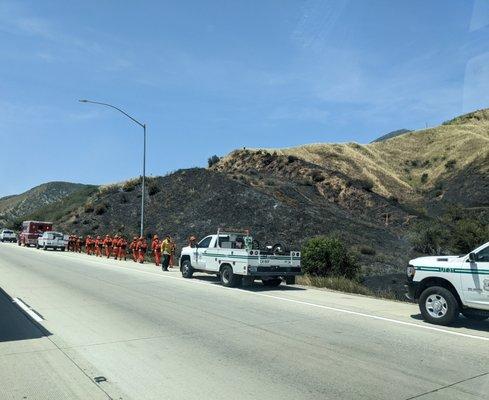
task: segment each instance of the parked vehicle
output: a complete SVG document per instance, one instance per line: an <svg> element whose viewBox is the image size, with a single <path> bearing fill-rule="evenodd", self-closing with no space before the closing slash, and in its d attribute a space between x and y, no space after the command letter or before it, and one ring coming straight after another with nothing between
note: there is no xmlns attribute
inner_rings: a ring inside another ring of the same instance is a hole
<svg viewBox="0 0 489 400"><path fill-rule="evenodd" d="M52 231L52 222L34 221L24 221L22 224L22 230L18 238L18 244L26 246L37 246L38 239L43 233L48 231Z"/></svg>
<svg viewBox="0 0 489 400"><path fill-rule="evenodd" d="M45 250L49 249L65 251L67 243L63 234L59 232L49 231L50 232L45 232L38 238L37 249L42 248Z"/></svg>
<svg viewBox="0 0 489 400"><path fill-rule="evenodd" d="M421 257L410 261L407 269L408 283L408 297L413 300L417 300L424 319L431 323L442 325L449 325L462 313L465 317L475 320L484 320L489 318L489 241L466 255L456 256Z"/></svg>
<svg viewBox="0 0 489 400"><path fill-rule="evenodd" d="M0 241L3 242L16 242L17 240L17 236L14 231L7 229L3 229L0 233Z"/></svg>
<svg viewBox="0 0 489 400"><path fill-rule="evenodd" d="M282 245L271 246L260 251L259 243L250 236L248 232L219 232L204 238L194 247L188 246L183 248L180 259L180 269L184 278L191 278L196 271L219 275L222 285L230 287L236 286L242 283L249 284L259 278L265 286L279 286L283 278L287 284L295 284L295 277L301 273L300 252L296 251L285 252Z"/></svg>

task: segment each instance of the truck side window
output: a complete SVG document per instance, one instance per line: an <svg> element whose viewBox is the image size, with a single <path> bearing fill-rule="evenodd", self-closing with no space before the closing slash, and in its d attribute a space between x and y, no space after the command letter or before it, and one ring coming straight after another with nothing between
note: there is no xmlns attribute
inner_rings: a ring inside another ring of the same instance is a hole
<svg viewBox="0 0 489 400"><path fill-rule="evenodd" d="M478 262L489 262L489 247L487 247L478 253L477 252L476 258Z"/></svg>
<svg viewBox="0 0 489 400"><path fill-rule="evenodd" d="M205 238L200 242L199 243L198 247L201 248L208 248L212 239L212 236L210 236Z"/></svg>

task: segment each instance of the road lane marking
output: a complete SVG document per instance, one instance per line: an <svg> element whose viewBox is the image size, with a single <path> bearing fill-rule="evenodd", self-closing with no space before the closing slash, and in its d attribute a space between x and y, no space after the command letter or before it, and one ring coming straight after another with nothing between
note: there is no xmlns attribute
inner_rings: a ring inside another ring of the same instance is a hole
<svg viewBox="0 0 489 400"><path fill-rule="evenodd" d="M13 297L13 302L15 303L26 313L34 320L39 323L43 321L43 317L42 319L35 311L30 308L20 299L15 297L14 299Z"/></svg>
<svg viewBox="0 0 489 400"><path fill-rule="evenodd" d="M458 332L429 325L423 325L375 315L334 307L298 300L267 294L241 290L233 288L224 287L224 286L192 279L187 279L180 277L170 276L148 271L143 271L118 265L116 268L150 275L162 278L178 280L183 283L194 284L200 284L219 289L235 291L241 293L283 301L337 312L385 322L437 332L449 334L451 335L489 342L489 337L485 337L466 333ZM102 263L98 260L80 259L80 261L96 264L100 266L111 267L105 263ZM63 256L67 258L74 259L68 254L59 254L59 256Z"/></svg>

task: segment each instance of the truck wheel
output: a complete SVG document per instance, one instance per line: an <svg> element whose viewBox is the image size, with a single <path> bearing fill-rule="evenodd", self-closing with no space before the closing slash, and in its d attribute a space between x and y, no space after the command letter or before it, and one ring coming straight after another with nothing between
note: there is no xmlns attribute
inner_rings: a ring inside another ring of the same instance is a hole
<svg viewBox="0 0 489 400"><path fill-rule="evenodd" d="M262 279L262 282L264 286L271 287L277 287L281 284L282 280L279 278L275 278L273 279Z"/></svg>
<svg viewBox="0 0 489 400"><path fill-rule="evenodd" d="M192 278L194 271L194 270L191 264L190 260L184 260L182 264L181 273L182 273L182 277L185 278L189 279Z"/></svg>
<svg viewBox="0 0 489 400"><path fill-rule="evenodd" d="M477 321L483 321L489 318L489 313L488 311L470 310L463 310L462 313L466 318Z"/></svg>
<svg viewBox="0 0 489 400"><path fill-rule="evenodd" d="M220 276L220 280L223 286L230 287L235 287L239 284L240 280L240 276L237 275L233 273L233 270L231 266L227 265L221 269Z"/></svg>
<svg viewBox="0 0 489 400"><path fill-rule="evenodd" d="M428 322L439 325L449 325L459 316L459 306L457 300L450 290L439 286L432 286L423 291L419 299L419 307L424 319Z"/></svg>
<svg viewBox="0 0 489 400"><path fill-rule="evenodd" d="M286 277L285 278L285 282L287 285L296 284L296 277L294 276L288 276Z"/></svg>

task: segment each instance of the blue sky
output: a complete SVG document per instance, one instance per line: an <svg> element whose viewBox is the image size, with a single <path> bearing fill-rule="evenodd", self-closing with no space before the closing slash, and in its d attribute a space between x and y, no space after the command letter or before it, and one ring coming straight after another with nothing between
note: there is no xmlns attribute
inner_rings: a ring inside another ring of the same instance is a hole
<svg viewBox="0 0 489 400"><path fill-rule="evenodd" d="M461 113L488 106L489 80L489 2L484 0L397 0L357 0L137 1L0 1L0 140L3 166L0 170L0 196L18 193L43 182L58 180L88 183L106 183L119 181L141 174L142 129L111 109L76 102L83 97L117 105L148 125L148 175L161 175L180 168L205 165L209 155L223 155L239 147L283 147L315 142L368 142L382 134L401 128L417 129L439 123Z"/></svg>

